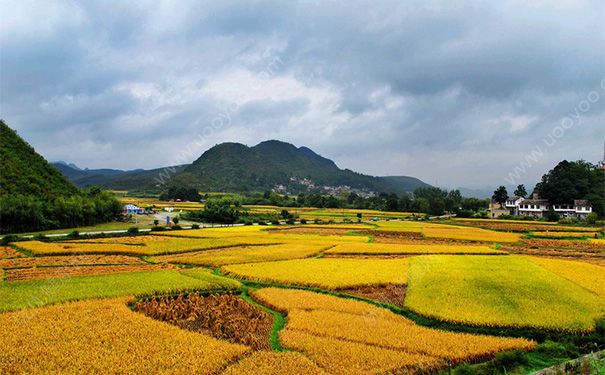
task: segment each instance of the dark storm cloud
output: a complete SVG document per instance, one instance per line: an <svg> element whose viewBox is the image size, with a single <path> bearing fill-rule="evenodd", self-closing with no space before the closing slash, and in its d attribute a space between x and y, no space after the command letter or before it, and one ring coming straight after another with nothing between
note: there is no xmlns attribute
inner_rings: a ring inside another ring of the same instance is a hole
<svg viewBox="0 0 605 375"><path fill-rule="evenodd" d="M234 141L252 144L272 137L308 146L346 167L372 174L409 174L448 186L501 184L507 173L574 111L582 118L537 160L522 178L531 183L558 160L581 158L596 161L601 155L605 107L604 60L605 29L601 21L605 8L603 2L456 2L283 2L273 1L233 2L135 2L131 3L18 1L1 3L5 20L0 27L1 116L50 160L62 159L88 167L155 168L188 157L190 162L215 143ZM599 98L578 114L578 106L593 90Z"/></svg>

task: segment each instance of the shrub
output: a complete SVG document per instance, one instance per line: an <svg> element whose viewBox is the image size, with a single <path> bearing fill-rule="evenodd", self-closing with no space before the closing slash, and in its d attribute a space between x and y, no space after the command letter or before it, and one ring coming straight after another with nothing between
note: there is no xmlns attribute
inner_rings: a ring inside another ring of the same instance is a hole
<svg viewBox="0 0 605 375"><path fill-rule="evenodd" d="M139 231L138 227L130 227L129 229L128 227L127 234L130 235L136 235L140 232Z"/></svg>
<svg viewBox="0 0 605 375"><path fill-rule="evenodd" d="M66 236L69 238L78 238L80 237L80 233L76 230L73 231Z"/></svg>
<svg viewBox="0 0 605 375"><path fill-rule="evenodd" d="M48 238L43 234L39 233L34 236L33 239L37 241L41 241L43 242L48 240Z"/></svg>
<svg viewBox="0 0 605 375"><path fill-rule="evenodd" d="M303 218L303 219L300 220L300 223L303 224L307 224L307 220Z"/></svg>
<svg viewBox="0 0 605 375"><path fill-rule="evenodd" d="M191 228L194 229L198 229L201 227L197 224L192 224Z"/></svg>
<svg viewBox="0 0 605 375"><path fill-rule="evenodd" d="M156 227L152 227L151 230L152 232L159 231L165 231L166 229L166 228L162 226L158 226Z"/></svg>
<svg viewBox="0 0 605 375"><path fill-rule="evenodd" d="M508 371L518 367L529 363L526 353L520 350L515 350L513 351L509 351L503 352L496 354L495 358L490 362L488 366L492 368L496 372L508 372Z"/></svg>
<svg viewBox="0 0 605 375"><path fill-rule="evenodd" d="M592 225L596 224L598 217L597 213L593 212L589 214L588 214L586 218L586 223Z"/></svg>
<svg viewBox="0 0 605 375"><path fill-rule="evenodd" d="M15 242L19 240L19 237L15 235L5 235L0 241L0 245L7 245L11 242Z"/></svg>
<svg viewBox="0 0 605 375"><path fill-rule="evenodd" d="M473 375L477 374L477 371L469 364L463 364L459 366L452 372L452 373L456 375Z"/></svg>
<svg viewBox="0 0 605 375"><path fill-rule="evenodd" d="M180 226L175 224L175 225L172 226L172 230L180 230L183 228Z"/></svg>

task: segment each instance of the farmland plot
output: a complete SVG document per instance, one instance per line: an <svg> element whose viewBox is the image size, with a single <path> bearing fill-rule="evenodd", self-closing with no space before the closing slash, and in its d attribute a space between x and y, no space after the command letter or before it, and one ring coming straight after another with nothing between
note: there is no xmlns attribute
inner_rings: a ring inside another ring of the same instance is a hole
<svg viewBox="0 0 605 375"><path fill-rule="evenodd" d="M352 259L330 258L311 258L306 259L231 265L222 267L223 271L233 276L245 279L271 283L293 284L332 289L365 285L405 284L407 279L408 259Z"/></svg>
<svg viewBox="0 0 605 375"><path fill-rule="evenodd" d="M0 326L10 335L3 335L0 353L0 373L154 373L163 372L186 373L210 373L215 372L249 351L247 347L215 339L204 334L189 332L170 325L155 321L128 309L124 298L109 300L76 302L30 310L0 314Z"/></svg>
<svg viewBox="0 0 605 375"><path fill-rule="evenodd" d="M514 256L499 257L487 256L463 256L433 255L413 258L410 264L408 276L409 281L405 306L421 314L446 321L477 325L519 327L531 327L545 329L573 331L589 331L594 329L595 321L605 313L605 300L574 283L522 257Z"/></svg>
<svg viewBox="0 0 605 375"><path fill-rule="evenodd" d="M442 367L450 361L454 363L461 361L488 357L499 351L514 349L530 350L536 343L523 339L516 339L447 332L419 326L409 319L363 302L342 299L328 295L299 290L268 288L253 292L253 298L288 314L288 321L285 329L280 336L287 347L303 352L322 367L333 373L345 373L384 372L421 369L428 370Z"/></svg>

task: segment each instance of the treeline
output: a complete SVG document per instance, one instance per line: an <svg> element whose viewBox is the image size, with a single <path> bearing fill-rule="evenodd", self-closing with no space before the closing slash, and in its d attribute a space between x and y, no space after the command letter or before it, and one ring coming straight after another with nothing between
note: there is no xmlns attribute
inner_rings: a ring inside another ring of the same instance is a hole
<svg viewBox="0 0 605 375"><path fill-rule="evenodd" d="M10 233L27 232L51 229L66 228L91 225L114 220L120 217L122 210L122 205L113 193L94 188L80 193L65 197L61 196L51 199L45 199L32 195L13 194L0 196L0 226L2 233Z"/></svg>
<svg viewBox="0 0 605 375"><path fill-rule="evenodd" d="M463 198L458 190L446 190L434 187L423 187L415 190L413 194L398 195L394 194L381 194L369 197L363 197L353 193L347 195L331 196L316 194L300 194L296 196L289 196L267 191L263 194L254 194L241 197L243 205L270 205L284 207L346 208L353 209L367 209L383 211L393 211L426 213L432 215L441 215L445 213L454 213L460 216L471 216L486 210L489 205L489 199Z"/></svg>

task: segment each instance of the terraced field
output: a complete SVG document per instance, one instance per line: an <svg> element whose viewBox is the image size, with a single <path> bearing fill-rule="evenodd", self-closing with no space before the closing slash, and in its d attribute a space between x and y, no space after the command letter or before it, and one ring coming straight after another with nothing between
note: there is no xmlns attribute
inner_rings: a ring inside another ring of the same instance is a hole
<svg viewBox="0 0 605 375"><path fill-rule="evenodd" d="M447 371L466 373L472 369L490 365L488 373L524 373L561 362L567 354L553 354L553 346L573 346L568 352L581 353L605 346L598 336L598 323L605 315L605 248L598 230L552 224L467 221L441 223L391 220L360 224L340 224L281 226L248 226L160 232L156 234L44 242L27 240L0 247L0 326L11 334L3 336L0 354L0 373L113 372L143 373L312 374L421 373ZM590 239L567 237L537 238L532 235L538 229L554 233L591 233Z"/></svg>

